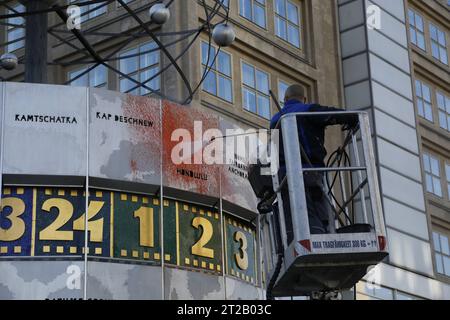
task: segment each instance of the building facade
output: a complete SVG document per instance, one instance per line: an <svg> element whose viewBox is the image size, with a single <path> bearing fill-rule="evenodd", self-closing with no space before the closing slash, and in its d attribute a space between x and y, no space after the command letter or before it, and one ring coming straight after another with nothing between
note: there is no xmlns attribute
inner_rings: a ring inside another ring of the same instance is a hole
<svg viewBox="0 0 450 320"><path fill-rule="evenodd" d="M201 110L206 110L245 128L267 128L269 118L278 110L270 97L269 89L281 100L287 87L294 83L303 84L310 100L321 104L367 110L372 117L373 141L377 151L377 159L390 251L389 259L357 287L356 299L376 298L387 299L419 298L426 299L450 299L450 257L449 248L450 226L450 79L449 60L450 22L449 3L444 0L405 1L370 0L232 0L223 2L229 7L229 20L236 32L236 41L229 47L223 48L191 104ZM148 79L168 63L166 56L157 51L137 57L133 55L150 50L156 46L148 37L141 35L132 41L125 41L118 33L131 34L140 27L116 1L84 7L81 28L97 52L123 73L141 80ZM83 54L75 48L80 45L55 14L49 14L49 83L95 87L139 95L150 95L144 88L137 88L128 80L102 66L95 68L81 78L76 76L90 66ZM196 29L205 17L202 1L174 1L171 7L171 19L160 28L162 32ZM210 66L207 49L208 34L205 30L186 54L178 61L191 84L200 82L204 68ZM24 29L16 26L24 23L23 18L14 18L0 32L3 45L2 52L14 52L20 59L24 54ZM148 83L151 88L181 101L188 94L181 78L171 69ZM129 4L145 22L153 1L129 0ZM0 74L6 81L22 81L24 72L22 63L16 70ZM24 10L19 2L11 1L1 14ZM327 144L332 147L340 142L340 135L331 132ZM176 55L187 44L187 40L168 49ZM72 41L73 46L63 42L61 38ZM214 3L206 1L211 11ZM168 43L171 39L164 37L161 41ZM368 21L375 24L368 28Z"/></svg>
<svg viewBox="0 0 450 320"><path fill-rule="evenodd" d="M361 297L395 298L413 298L405 294L432 299L448 299L448 262L447 258L449 205L448 190L448 167L445 175L448 159L449 137L447 127L448 113L443 112L443 100L446 101L449 84L448 39L449 5L444 1L340 1L340 24L343 58L345 98L347 107L357 106L367 109L373 116L374 143L377 149L380 181L390 249L389 260L373 275L383 285L379 288L360 284L358 292ZM368 29L366 22L371 20L375 14L378 20Z"/></svg>

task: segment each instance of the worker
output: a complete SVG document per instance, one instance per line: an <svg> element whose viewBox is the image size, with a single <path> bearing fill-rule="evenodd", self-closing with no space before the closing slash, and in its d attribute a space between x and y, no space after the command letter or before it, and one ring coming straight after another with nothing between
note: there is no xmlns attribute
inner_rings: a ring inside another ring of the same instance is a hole
<svg viewBox="0 0 450 320"><path fill-rule="evenodd" d="M298 116L297 119L299 142L303 150L302 159L302 164L303 168L321 168L325 167L324 161L327 154L324 144L326 127L339 124L344 125L348 128L356 128L358 124L358 118L356 115L338 114L331 114L329 115L303 116ZM323 234L328 232L328 222L332 208L323 184L324 178L323 172L304 172L304 177L305 193L308 211L308 215L311 234ZM338 112L343 110L338 108L322 106L317 104L308 104L304 87L295 83L286 90L283 109L274 116L271 120L270 127L274 130L282 116L289 113L310 112ZM292 241L293 237L292 223L289 198L288 185L286 182L281 189L286 224L288 244ZM279 152L279 163L280 165L279 174L280 184L286 174L286 170L284 156L283 143L280 143ZM280 141L282 141L282 135L280 129Z"/></svg>

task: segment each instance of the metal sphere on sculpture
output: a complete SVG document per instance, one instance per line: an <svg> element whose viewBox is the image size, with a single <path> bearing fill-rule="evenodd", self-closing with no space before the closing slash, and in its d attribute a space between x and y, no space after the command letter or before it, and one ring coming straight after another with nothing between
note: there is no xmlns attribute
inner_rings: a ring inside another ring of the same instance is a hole
<svg viewBox="0 0 450 320"><path fill-rule="evenodd" d="M0 66L5 69L7 70L11 70L15 69L18 65L18 59L16 55L11 53L4 53L0 58Z"/></svg>
<svg viewBox="0 0 450 320"><path fill-rule="evenodd" d="M227 24L219 24L214 27L212 34L212 37L214 41L217 45L225 47L231 45L231 44L235 39L235 34L234 30L232 26Z"/></svg>
<svg viewBox="0 0 450 320"><path fill-rule="evenodd" d="M152 6L149 11L150 19L153 22L161 25L167 22L170 18L170 12L168 8L163 4L159 3Z"/></svg>

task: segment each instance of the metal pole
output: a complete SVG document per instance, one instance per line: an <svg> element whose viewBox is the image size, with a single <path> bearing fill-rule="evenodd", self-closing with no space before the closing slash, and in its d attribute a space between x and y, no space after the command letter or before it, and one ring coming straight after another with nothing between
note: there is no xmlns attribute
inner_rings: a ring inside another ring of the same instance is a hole
<svg viewBox="0 0 450 320"><path fill-rule="evenodd" d="M364 186L361 190L361 203L363 211L363 216L364 220L363 223L368 223L368 218L367 214L366 201L365 197ZM355 155L356 165L359 166L361 165L360 162L359 152L357 144L356 136L353 133L352 138L353 150ZM360 184L362 183L363 179L361 171L358 171L358 180Z"/></svg>
<svg viewBox="0 0 450 320"><path fill-rule="evenodd" d="M87 270L88 266L88 252L89 248L88 243L88 218L89 196L89 132L89 124L90 120L89 113L89 87L86 90L87 95L86 100L86 170L85 193L85 223L84 254L84 286L83 299L87 301L87 280L88 274Z"/></svg>
<svg viewBox="0 0 450 320"><path fill-rule="evenodd" d="M220 223L220 227L222 231L220 234L221 234L221 252L222 266L221 264L222 272L222 276L224 283L224 299L227 300L227 293L226 272L226 265L227 261L224 260L227 259L227 258L225 254L225 248L224 227L224 223L225 225L223 212L222 185L222 173L220 170L219 175L219 201Z"/></svg>
<svg viewBox="0 0 450 320"><path fill-rule="evenodd" d="M160 206L160 224L159 228L160 232L160 248L161 256L160 254L161 268L161 288L162 300L165 300L165 261L164 256L165 258L164 234L164 197L163 174L163 149L160 144L160 190L159 194ZM160 116L159 115L160 133L161 137L163 137L163 123L162 125L163 109L162 100L159 100L159 104Z"/></svg>
<svg viewBox="0 0 450 320"><path fill-rule="evenodd" d="M281 125L285 155L286 165L286 172L289 194L292 224L294 236L294 241L298 241L310 239L310 233L307 203L306 204L305 186L304 184L300 142L299 140L296 116L289 114L281 118Z"/></svg>
<svg viewBox="0 0 450 320"><path fill-rule="evenodd" d="M32 83L47 83L48 79L47 72L47 58L48 54L47 49L48 39L47 35L48 23L48 14L45 12L30 15L26 15L25 20L25 82ZM48 9L49 7L47 1L37 0L26 0L22 1L26 8L26 12L33 12Z"/></svg>
<svg viewBox="0 0 450 320"><path fill-rule="evenodd" d="M339 172L358 171L365 171L367 168L364 166L359 166L357 167L337 167L319 168L321 167L315 168L303 168L302 171L305 172Z"/></svg>
<svg viewBox="0 0 450 320"><path fill-rule="evenodd" d="M340 186L342 194L342 197L345 204L347 201L347 187L343 176L341 171L338 172L340 182ZM345 212L348 217L349 215L348 209L346 206L345 208ZM352 189L351 192L353 191Z"/></svg>
<svg viewBox="0 0 450 320"><path fill-rule="evenodd" d="M5 110L6 90L6 86L5 82L1 82L2 105L1 108L1 135L0 139L1 143L0 148L0 213L3 209L2 205L3 183L3 170L4 148L4 140L5 128L4 130L5 124Z"/></svg>
<svg viewBox="0 0 450 320"><path fill-rule="evenodd" d="M373 149L373 145L371 139L371 134L370 127L369 118L367 114L360 114L359 118L361 126L361 136L364 154L364 158L366 159L367 172L369 191L374 223L376 229L378 234L385 236L386 233L383 216L383 212L381 196L379 188L379 184L375 160L375 154Z"/></svg>

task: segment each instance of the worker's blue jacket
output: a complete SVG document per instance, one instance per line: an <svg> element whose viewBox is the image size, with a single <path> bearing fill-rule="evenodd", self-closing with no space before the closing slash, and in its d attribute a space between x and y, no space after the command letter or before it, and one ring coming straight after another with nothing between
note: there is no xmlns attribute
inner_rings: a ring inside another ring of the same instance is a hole
<svg viewBox="0 0 450 320"><path fill-rule="evenodd" d="M352 126L357 125L357 116L349 116L345 114L339 115L301 116L297 117L298 135L302 146L313 167L325 167L324 160L326 156L327 152L324 146L325 129L327 126L339 124L348 124ZM333 112L342 111L344 110L332 107L321 106L317 104L304 104L296 100L288 100L285 104L284 108L271 119L270 128L274 129L281 117L285 114L303 112ZM280 142L279 146L280 158L280 166L284 168L285 164L281 130L280 129ZM308 160L302 157L302 161L303 167L310 167ZM281 125L277 128L281 129Z"/></svg>

